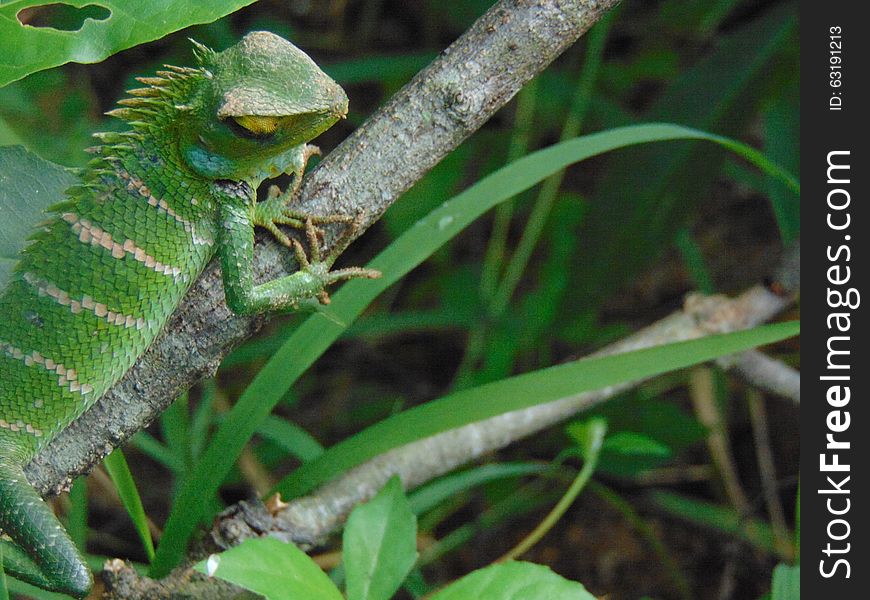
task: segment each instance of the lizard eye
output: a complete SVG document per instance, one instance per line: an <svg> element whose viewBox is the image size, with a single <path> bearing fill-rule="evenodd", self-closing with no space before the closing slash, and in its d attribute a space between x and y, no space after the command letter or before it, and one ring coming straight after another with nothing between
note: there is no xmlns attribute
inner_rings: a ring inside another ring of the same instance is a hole
<svg viewBox="0 0 870 600"><path fill-rule="evenodd" d="M240 136L254 139L265 140L271 138L278 129L283 117L269 116L243 115L239 116L231 117L227 122L233 132Z"/></svg>

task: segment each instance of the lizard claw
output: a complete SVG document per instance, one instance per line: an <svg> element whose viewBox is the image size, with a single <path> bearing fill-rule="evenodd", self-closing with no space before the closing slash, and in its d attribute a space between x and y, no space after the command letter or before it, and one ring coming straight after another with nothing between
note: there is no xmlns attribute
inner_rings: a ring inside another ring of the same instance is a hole
<svg viewBox="0 0 870 600"><path fill-rule="evenodd" d="M347 217L343 216L338 220L331 222L342 222L347 223L347 227L338 239L328 255L324 257L320 245L320 229L316 227L312 217L307 217L305 221L305 233L309 247L310 257L305 253L301 243L297 239L292 239L292 246L301 270L307 271L322 281L324 288L340 281L358 278L376 279L382 276L381 271L359 267L350 267L334 270L330 270L337 259L349 245L361 228L364 221L365 215L360 213L348 223ZM322 305L329 304L330 298L325 288L315 296Z"/></svg>

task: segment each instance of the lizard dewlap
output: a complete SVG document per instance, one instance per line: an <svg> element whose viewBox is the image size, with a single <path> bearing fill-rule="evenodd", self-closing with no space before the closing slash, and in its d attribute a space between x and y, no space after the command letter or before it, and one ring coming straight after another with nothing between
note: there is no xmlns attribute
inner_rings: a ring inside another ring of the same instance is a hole
<svg viewBox="0 0 870 600"><path fill-rule="evenodd" d="M126 372L162 330L175 307L212 257L220 256L227 302L237 314L289 309L313 298L326 301L325 286L345 278L377 275L364 269L329 270L337 255L351 240L348 232L333 253L321 258L316 227L319 222L350 222L342 217L309 218L288 207L313 148L305 144L347 114L347 96L309 57L284 39L266 32L253 32L220 54L196 44L197 67L170 67L149 78L111 113L130 123L127 132L99 134L92 161L79 173L79 181L51 209L51 219L32 235L0 300L0 527L13 542L0 542L5 571L42 587L81 597L92 587L91 573L55 517L24 478L23 469L35 453L103 395ZM253 285L253 226L266 227L293 249L302 268L295 274L261 285ZM254 190L266 178L284 172L294 175L294 189L257 203ZM306 229L310 255L277 228L280 223Z"/></svg>

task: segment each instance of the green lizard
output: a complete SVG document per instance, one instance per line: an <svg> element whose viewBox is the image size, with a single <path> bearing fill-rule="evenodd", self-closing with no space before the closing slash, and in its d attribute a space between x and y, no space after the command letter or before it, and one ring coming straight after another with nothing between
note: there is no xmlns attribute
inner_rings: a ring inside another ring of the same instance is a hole
<svg viewBox="0 0 870 600"><path fill-rule="evenodd" d="M228 307L241 314L297 308L301 304L328 301L324 287L342 279L379 276L376 272L357 268L329 270L359 224L339 216L311 219L288 208L313 147L305 144L347 114L347 98L343 90L296 47L274 34L254 31L220 54L196 44L197 68L168 67L155 77L138 79L146 86L132 91L111 114L129 122L129 131L96 135L101 143L91 150L95 155L65 199L49 209L54 216L33 235L0 299L0 527L13 542L0 542L5 570L37 585L81 597L92 587L91 573L55 516L25 479L22 468L45 445L115 384L155 339L190 286L215 254L219 256ZM252 273L254 226L264 226L294 250L302 269L291 275L255 286ZM293 188L285 195L273 193L257 204L254 190L265 179L283 172L293 175ZM348 227L333 253L321 257L317 224L340 222ZM278 230L280 223L305 229L311 261L299 243Z"/></svg>

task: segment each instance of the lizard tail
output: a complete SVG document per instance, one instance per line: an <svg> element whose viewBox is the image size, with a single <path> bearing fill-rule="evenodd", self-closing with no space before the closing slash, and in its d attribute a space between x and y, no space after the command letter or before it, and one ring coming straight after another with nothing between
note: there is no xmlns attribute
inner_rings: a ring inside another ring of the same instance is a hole
<svg viewBox="0 0 870 600"><path fill-rule="evenodd" d="M87 595L93 584L91 572L85 564L78 550L48 506L26 480L22 467L0 461L0 529L12 539L13 543L0 540L0 554L4 571L34 585L80 598Z"/></svg>

